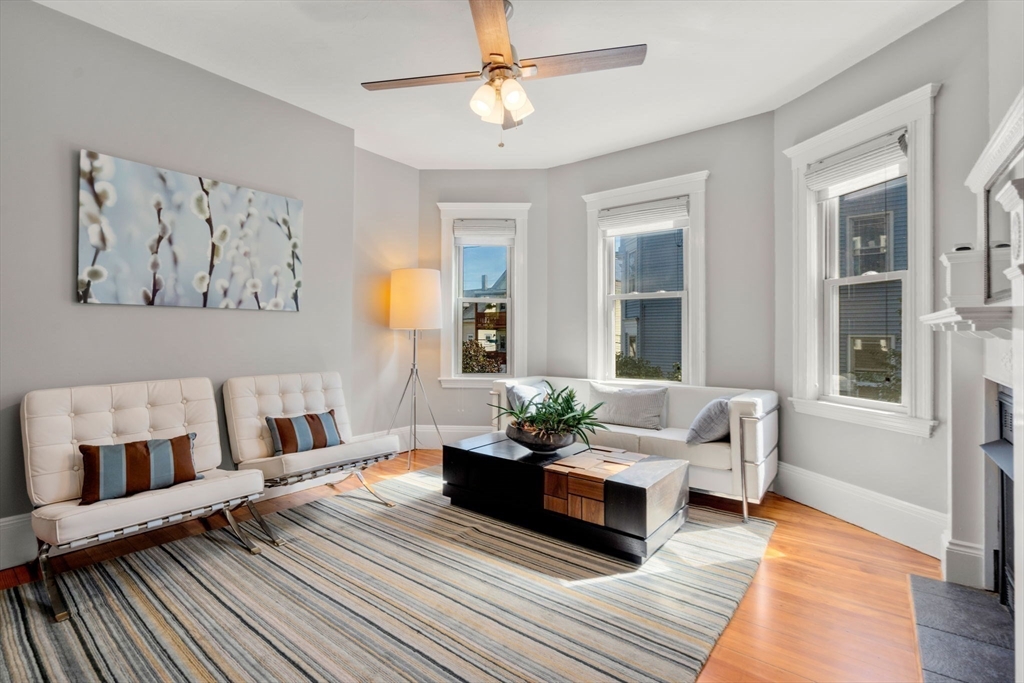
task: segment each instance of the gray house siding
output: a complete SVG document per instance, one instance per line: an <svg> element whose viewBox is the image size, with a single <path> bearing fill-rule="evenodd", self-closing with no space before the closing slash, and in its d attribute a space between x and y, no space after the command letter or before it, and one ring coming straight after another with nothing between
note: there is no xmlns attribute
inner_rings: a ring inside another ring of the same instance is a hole
<svg viewBox="0 0 1024 683"><path fill-rule="evenodd" d="M618 240L617 260L621 265L618 275L622 278L624 292L629 292L628 260L634 258L636 277L635 290L644 294L662 291L678 291L684 289L683 268L683 230L678 230L622 238ZM667 376L671 375L676 364L681 362L682 322L682 307L679 299L628 300L622 307L623 331L632 326L625 324L630 319L635 321L637 334L636 355L656 366ZM624 353L628 354L628 344L621 345Z"/></svg>

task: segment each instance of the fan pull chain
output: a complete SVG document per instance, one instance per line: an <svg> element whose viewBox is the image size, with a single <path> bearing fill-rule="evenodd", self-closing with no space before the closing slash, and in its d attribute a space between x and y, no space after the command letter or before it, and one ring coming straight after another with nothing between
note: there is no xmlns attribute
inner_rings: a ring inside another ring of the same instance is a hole
<svg viewBox="0 0 1024 683"><path fill-rule="evenodd" d="M499 134L499 143L498 147L502 148L504 147L503 136L503 129L502 129Z"/></svg>

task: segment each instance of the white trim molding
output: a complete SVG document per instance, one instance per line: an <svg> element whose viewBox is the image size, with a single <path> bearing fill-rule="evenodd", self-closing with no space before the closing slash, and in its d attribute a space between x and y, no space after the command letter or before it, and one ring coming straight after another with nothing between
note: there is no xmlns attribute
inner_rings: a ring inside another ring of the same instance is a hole
<svg viewBox="0 0 1024 683"><path fill-rule="evenodd" d="M437 204L440 211L442 244L441 249L441 279L443 310L441 337L441 361L439 382L443 388L490 388L494 380L515 377L527 372L527 247L529 203L458 203L442 202ZM455 310L458 298L454 256L455 250L454 222L458 219L496 219L515 220L515 235L512 249L510 286L511 302L507 314L512 336L506 374L473 377L461 376L456 367L457 358L454 349L457 320L461 312Z"/></svg>
<svg viewBox="0 0 1024 683"><path fill-rule="evenodd" d="M929 84L783 151L791 160L794 233L793 311L794 368L792 405L796 411L861 425L929 437L934 429L933 383L934 379L933 338L918 319L932 310L933 286L932 132L934 100L941 84ZM908 221L908 272L904 281L902 345L904 350L903 404L889 410L883 405L854 405L827 395L823 363L825 355L824 247L818 229L816 194L808 189L804 178L809 165L900 129L907 129Z"/></svg>
<svg viewBox="0 0 1024 683"><path fill-rule="evenodd" d="M944 535L943 542L944 546L943 571L945 581L984 589L984 546L977 544L956 540Z"/></svg>
<svg viewBox="0 0 1024 683"><path fill-rule="evenodd" d="M706 327L705 192L710 171L701 171L688 174L581 196L587 209L588 272L588 333L587 337L588 377L596 379L612 379L615 367L608 368L608 358L612 357L604 324L610 314L607 310L607 294L611 289L610 284L604 281L604 269L601 265L602 251L602 234L597 221L601 210L614 208L684 196L688 197L688 222L684 255L684 286L685 366L683 370L683 383L700 386L706 384Z"/></svg>
<svg viewBox="0 0 1024 683"><path fill-rule="evenodd" d="M945 549L944 537L949 526L949 515L910 503L782 462L780 462L774 489L776 493L856 525L936 558L941 558Z"/></svg>

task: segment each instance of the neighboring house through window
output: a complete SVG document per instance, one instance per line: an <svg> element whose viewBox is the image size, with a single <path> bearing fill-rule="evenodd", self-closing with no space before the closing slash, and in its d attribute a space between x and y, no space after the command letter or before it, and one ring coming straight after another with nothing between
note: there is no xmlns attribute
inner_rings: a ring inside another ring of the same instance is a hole
<svg viewBox="0 0 1024 683"><path fill-rule="evenodd" d="M797 411L928 437L933 429L931 337L918 321L920 316L930 312L932 295L931 234L931 155L932 99L939 87L929 85L785 151L793 165L796 266L794 276L796 307L793 405Z"/></svg>
<svg viewBox="0 0 1024 683"><path fill-rule="evenodd" d="M526 323L525 257L528 204L485 204L439 203L442 221L442 286L444 313L442 324L442 369L440 381L443 387L488 387L496 379L515 376L526 371L525 327Z"/></svg>
<svg viewBox="0 0 1024 683"><path fill-rule="evenodd" d="M586 196L589 238L589 373L592 378L677 381L692 384L704 384L704 191L707 171Z"/></svg>

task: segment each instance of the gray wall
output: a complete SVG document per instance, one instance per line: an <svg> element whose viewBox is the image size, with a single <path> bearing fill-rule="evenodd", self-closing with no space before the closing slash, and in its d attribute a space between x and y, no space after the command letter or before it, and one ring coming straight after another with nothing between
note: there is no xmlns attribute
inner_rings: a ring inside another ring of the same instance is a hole
<svg viewBox="0 0 1024 683"><path fill-rule="evenodd" d="M582 195L704 170L710 171L706 197L707 346L707 382L709 386L771 388L773 384L773 252L772 113L768 113L719 126L549 170L549 263L548 370L552 375L582 377L587 375L587 226L585 205Z"/></svg>
<svg viewBox="0 0 1024 683"><path fill-rule="evenodd" d="M390 270L418 266L419 194L419 170L358 148L355 154L354 256L351 277L353 282L352 359L352 380L349 404L354 433L359 434L387 429L408 375L411 347L406 334L389 329L389 304ZM408 414L404 409L395 425L408 425Z"/></svg>
<svg viewBox="0 0 1024 683"><path fill-rule="evenodd" d="M941 272L937 257L957 242L974 240L974 197L962 183L987 140L987 22L986 3L966 2L945 13L775 112L775 217L776 387L782 397L791 396L793 375L792 258L793 233L790 165L782 150L930 82L943 83L935 102L934 164L934 234L936 279L935 306L941 307ZM949 341L937 342L936 367L936 410L940 425L930 440L793 412L784 399L780 456L787 463L934 510L947 511L947 469L951 440L949 426L952 396L949 384ZM980 378L980 345L962 349L964 362L976 364ZM966 405L959 410L980 410L980 406Z"/></svg>
<svg viewBox="0 0 1024 683"><path fill-rule="evenodd" d="M39 388L189 376L209 376L217 389L230 376L337 368L350 380L351 359L353 236L353 131L307 112L35 4L0 2L0 176L0 289L3 293L0 319L0 517L29 511L25 488L18 411L24 393ZM305 203L305 295L301 314L114 306L83 306L75 303L78 149L85 147L118 156L302 199Z"/></svg>
<svg viewBox="0 0 1024 683"><path fill-rule="evenodd" d="M420 172L420 229L419 233L420 267L441 269L441 229L438 202L528 202L532 204L528 216L527 286L528 290L528 374L543 374L548 366L548 318L550 294L548 279L548 172L543 170L425 170ZM421 344L421 371L431 405L440 425L487 425L490 421L488 389L442 389L437 381L440 363L440 331L423 332ZM428 424L427 419L419 419L420 424Z"/></svg>
<svg viewBox="0 0 1024 683"><path fill-rule="evenodd" d="M1020 0L989 0L988 7L989 108L990 132L994 132L1014 99L1024 85L1024 46L1022 46L1022 33L1024 25L1024 3Z"/></svg>

